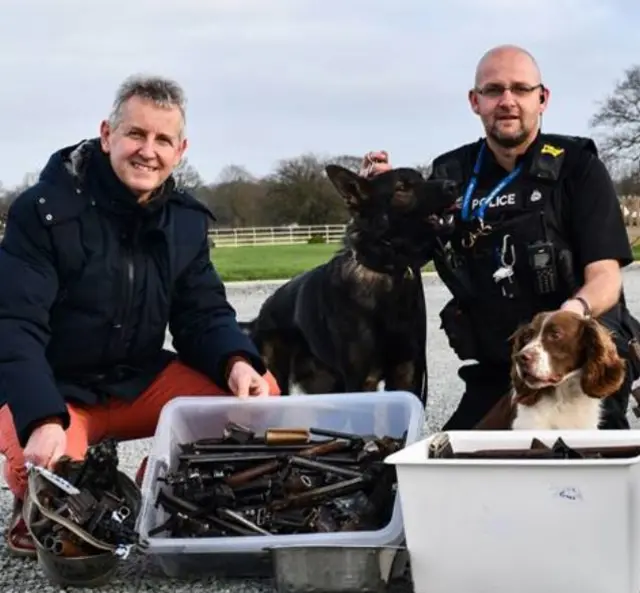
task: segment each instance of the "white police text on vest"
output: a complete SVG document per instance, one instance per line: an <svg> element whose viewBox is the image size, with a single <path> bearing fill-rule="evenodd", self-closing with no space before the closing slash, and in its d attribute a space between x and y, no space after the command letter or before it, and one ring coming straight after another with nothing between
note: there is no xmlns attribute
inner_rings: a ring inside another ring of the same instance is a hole
<svg viewBox="0 0 640 593"><path fill-rule="evenodd" d="M492 200L488 207L489 208L494 208L512 206L516 206L516 193L510 193L497 196ZM482 204L487 200L487 197L480 198L472 198L472 209L476 208Z"/></svg>

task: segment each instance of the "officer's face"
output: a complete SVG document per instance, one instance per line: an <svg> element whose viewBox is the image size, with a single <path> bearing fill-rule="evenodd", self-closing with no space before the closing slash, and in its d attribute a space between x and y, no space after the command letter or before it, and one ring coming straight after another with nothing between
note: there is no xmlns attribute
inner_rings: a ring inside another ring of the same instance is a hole
<svg viewBox="0 0 640 593"><path fill-rule="evenodd" d="M479 66L476 79L476 88L469 93L470 106L481 118L486 134L498 144L507 148L516 147L530 139L538 132L539 116L545 109L548 97L548 91L541 88L539 71L529 56L516 50L508 49L489 55ZM540 102L541 93L545 100Z"/></svg>

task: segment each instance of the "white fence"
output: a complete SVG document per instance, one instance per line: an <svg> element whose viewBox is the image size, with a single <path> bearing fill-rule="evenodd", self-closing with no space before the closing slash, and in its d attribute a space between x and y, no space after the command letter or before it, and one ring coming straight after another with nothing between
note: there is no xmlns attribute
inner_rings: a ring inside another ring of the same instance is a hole
<svg viewBox="0 0 640 593"><path fill-rule="evenodd" d="M268 245L301 244L316 241L320 243L337 243L342 240L345 230L345 225L314 225L308 226L255 227L235 228L216 228L209 233L211 239L218 247Z"/></svg>
<svg viewBox="0 0 640 593"><path fill-rule="evenodd" d="M273 227L214 228L209 234L211 240L216 246L228 247L267 245L303 244L315 241L325 243L341 243L347 225L335 224L333 225L310 225L304 226L296 225ZM620 206L626 227L640 226L640 196L620 196ZM3 232L2 224L0 227L0 240L2 240Z"/></svg>
<svg viewBox="0 0 640 593"><path fill-rule="evenodd" d="M209 237L216 246L225 247L268 245L302 244L313 242L312 238L320 243L338 243L342 241L346 225L336 225L291 226L269 227L216 228L209 232ZM4 233L0 227L0 241Z"/></svg>

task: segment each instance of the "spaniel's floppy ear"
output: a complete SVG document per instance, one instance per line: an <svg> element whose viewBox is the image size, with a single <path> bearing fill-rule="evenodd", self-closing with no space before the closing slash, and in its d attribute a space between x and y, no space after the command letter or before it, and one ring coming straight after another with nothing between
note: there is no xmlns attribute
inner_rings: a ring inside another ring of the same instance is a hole
<svg viewBox="0 0 640 593"><path fill-rule="evenodd" d="M325 171L330 181L345 201L349 209L356 209L369 198L370 189L370 181L366 178L340 165L330 164L325 167Z"/></svg>
<svg viewBox="0 0 640 593"><path fill-rule="evenodd" d="M508 340L511 346L511 355L513 359L518 351L519 352L524 345L525 341L525 334L529 331L530 323L520 325L509 337ZM512 363L510 373L511 381L516 393L520 393L523 389L526 390L528 389L518 374L516 369L516 365Z"/></svg>
<svg viewBox="0 0 640 593"><path fill-rule="evenodd" d="M624 360L619 356L616 346L610 331L596 319L586 319L584 323L583 345L585 360L581 382L582 389L589 396L599 398L610 396L620 389L625 379L626 367Z"/></svg>
<svg viewBox="0 0 640 593"><path fill-rule="evenodd" d="M519 325L515 331L509 336L508 340L511 346L512 355L518 352L525 344L525 335L530 332L531 323L524 323Z"/></svg>

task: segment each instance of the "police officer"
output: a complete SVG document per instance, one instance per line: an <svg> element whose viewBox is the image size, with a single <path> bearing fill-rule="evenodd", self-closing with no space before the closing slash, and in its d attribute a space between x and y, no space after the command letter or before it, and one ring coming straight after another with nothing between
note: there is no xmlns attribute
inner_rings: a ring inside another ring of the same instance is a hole
<svg viewBox="0 0 640 593"><path fill-rule="evenodd" d="M563 309L598 318L614 330L620 353L629 361L627 381L616 395L608 400L601 428L629 428L626 413L632 381L639 376L637 359L632 356L632 339L639 334L638 325L625 306L620 269L633 260L614 185L591 139L548 134L540 131L540 118L548 105L550 93L542 82L540 72L532 55L516 46L499 46L488 51L478 63L474 87L468 94L471 110L481 118L486 137L438 156L432 164L431 178L450 178L458 182L462 196L452 220L450 235L434 254L435 269L454 296L439 314L450 344L461 360L472 362L461 367L459 374L465 383L465 394L443 430L471 430L510 387L510 337L520 324L528 322L538 311ZM375 174L391 168L387 152L372 152L363 161L363 174Z"/></svg>

